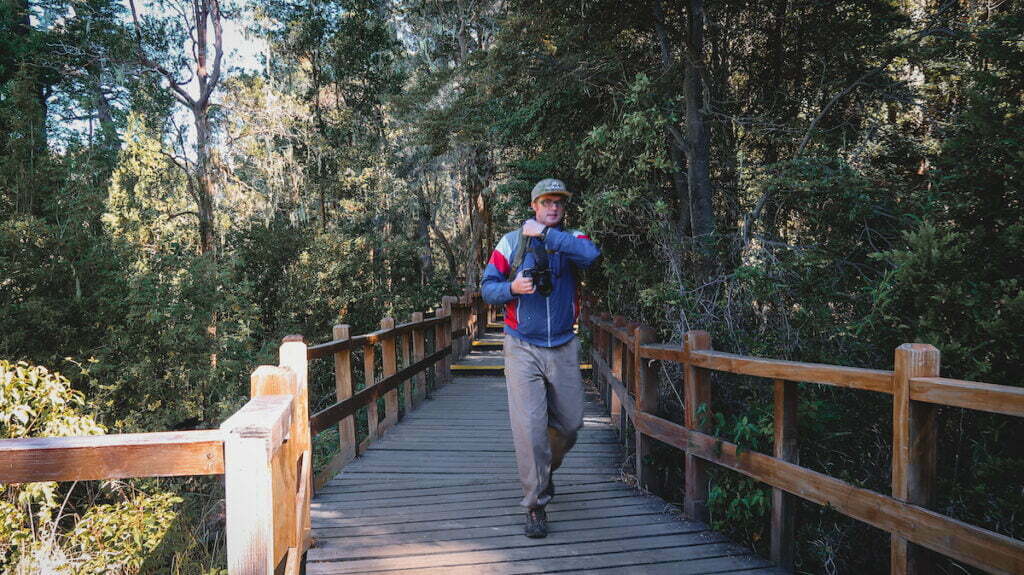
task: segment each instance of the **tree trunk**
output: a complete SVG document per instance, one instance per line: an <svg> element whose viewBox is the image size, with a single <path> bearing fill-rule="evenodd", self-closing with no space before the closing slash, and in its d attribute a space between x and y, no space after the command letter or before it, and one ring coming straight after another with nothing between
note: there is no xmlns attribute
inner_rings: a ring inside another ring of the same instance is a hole
<svg viewBox="0 0 1024 575"><path fill-rule="evenodd" d="M417 190L418 209L417 232L421 281L421 285L427 285L432 281L434 274L434 267L431 242L430 237L430 227L431 219L430 208L426 199L421 190Z"/></svg>
<svg viewBox="0 0 1024 575"><path fill-rule="evenodd" d="M677 142L671 131L672 127L667 127L665 135L666 142L671 162L670 173L673 187L679 207L678 212L679 231L685 236L689 236L691 232L690 197L686 177L686 168L681 143ZM671 43L666 29L664 13L661 0L655 0L652 4L652 12L655 25L655 31L659 42L662 70L665 77L670 77L676 69L676 65L672 52ZM666 111L671 112L671 98L666 96Z"/></svg>
<svg viewBox="0 0 1024 575"><path fill-rule="evenodd" d="M200 254L216 253L216 239L213 202L214 184L210 168L210 143L209 122L207 109L198 107L198 103L193 108L194 119L196 130L196 152L197 156L195 185L198 206L199 224Z"/></svg>
<svg viewBox="0 0 1024 575"><path fill-rule="evenodd" d="M685 69L685 80L687 160L687 178L689 190L692 234L696 237L706 237L714 232L713 201L713 189L710 178L710 131L704 115L704 87L701 74L704 64L704 7L703 0L690 0L688 4L688 54Z"/></svg>

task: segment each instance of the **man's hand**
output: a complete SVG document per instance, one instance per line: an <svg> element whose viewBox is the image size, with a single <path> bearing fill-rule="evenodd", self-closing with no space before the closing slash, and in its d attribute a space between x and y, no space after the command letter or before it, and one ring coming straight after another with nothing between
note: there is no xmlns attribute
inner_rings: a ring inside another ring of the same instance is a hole
<svg viewBox="0 0 1024 575"><path fill-rule="evenodd" d="M532 279L524 276L521 270L511 285L511 293L516 295L531 294L535 292L535 288Z"/></svg>
<svg viewBox="0 0 1024 575"><path fill-rule="evenodd" d="M522 231L525 236L532 237L539 237L545 228L545 226L532 218L523 223Z"/></svg>

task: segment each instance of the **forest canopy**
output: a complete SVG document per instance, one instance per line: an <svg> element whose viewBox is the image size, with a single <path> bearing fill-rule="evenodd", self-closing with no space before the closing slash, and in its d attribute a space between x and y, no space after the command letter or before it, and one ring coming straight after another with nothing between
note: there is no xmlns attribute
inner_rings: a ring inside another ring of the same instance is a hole
<svg viewBox="0 0 1024 575"><path fill-rule="evenodd" d="M888 369L901 342L925 342L940 348L944 375L1006 385L1020 385L1024 328L1024 4L1017 1L841 0L837 1L369 0L226 2L219 0L0 0L0 364L7 386L46 381L69 424L30 423L26 414L52 413L52 398L0 393L0 437L209 428L242 405L252 367L270 360L283 334L325 338L337 322L366 333L385 316L404 318L466 288L475 289L495 241L526 218L530 187L542 177L559 177L575 192L568 218L599 244L604 256L585 278L589 306L653 325L663 341L679 341L684 330L707 329L717 349L760 356ZM1 489L0 565L36 566L57 547L72 573L93 573L96 548L118 557L120 572L214 572L224 565L216 519L190 531L172 525L173 516L216 517L217 485L196 479ZM1024 447L1021 423L999 416L949 410L941 416L939 511L1012 537L1024 538ZM810 387L801 396L802 463L857 485L887 491L890 406L877 398ZM882 572L888 563L883 535L823 508L801 507L797 568L808 573ZM763 549L768 509L765 486L724 472L713 478L712 522L738 540ZM721 432L763 451L771 442L770 392L750 381L715 381ZM673 500L681 488L680 462L667 451L656 456ZM89 525L112 525L136 512L156 519L91 540ZM678 376L666 372L661 389L667 417L678 418ZM46 546L36 521L55 522L67 536ZM156 544L164 537L178 537L177 553ZM67 496L66 516L54 515Z"/></svg>

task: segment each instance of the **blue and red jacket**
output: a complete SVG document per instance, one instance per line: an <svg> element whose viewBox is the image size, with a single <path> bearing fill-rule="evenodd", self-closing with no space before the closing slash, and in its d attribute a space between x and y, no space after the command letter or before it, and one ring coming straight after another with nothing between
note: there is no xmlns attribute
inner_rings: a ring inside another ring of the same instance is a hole
<svg viewBox="0 0 1024 575"><path fill-rule="evenodd" d="M590 266L601 253L588 236L578 231L567 232L557 228L549 228L544 242L552 274L553 292L547 297L537 294L511 294L511 284L514 277L508 277L511 265L520 237L520 229L504 235L493 252L483 274L481 288L483 299L491 305L505 304L505 332L531 344L544 347L557 347L570 341L574 335L573 327L579 312L579 302L577 270ZM522 263L517 272L534 268L533 249L527 249ZM531 243L528 247L533 248L540 238L526 237Z"/></svg>

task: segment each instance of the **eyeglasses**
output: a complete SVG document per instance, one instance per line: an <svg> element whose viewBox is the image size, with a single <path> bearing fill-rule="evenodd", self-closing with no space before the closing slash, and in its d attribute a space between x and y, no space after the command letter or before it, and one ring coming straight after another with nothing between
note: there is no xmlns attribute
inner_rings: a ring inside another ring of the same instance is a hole
<svg viewBox="0 0 1024 575"><path fill-rule="evenodd" d="M565 200L540 199L540 205L545 208L550 208L554 207L561 208L565 208L566 204Z"/></svg>

